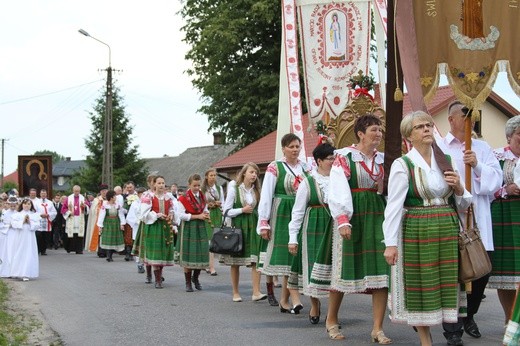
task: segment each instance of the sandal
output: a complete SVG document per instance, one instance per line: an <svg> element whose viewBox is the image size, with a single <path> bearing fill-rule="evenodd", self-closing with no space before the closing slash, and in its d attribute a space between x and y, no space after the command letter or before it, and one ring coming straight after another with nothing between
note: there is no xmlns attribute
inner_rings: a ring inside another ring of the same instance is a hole
<svg viewBox="0 0 520 346"><path fill-rule="evenodd" d="M344 340L345 338L345 337L341 332L338 324L326 328L330 339L337 340Z"/></svg>
<svg viewBox="0 0 520 346"><path fill-rule="evenodd" d="M371 334L371 340L373 343L377 343L376 342L382 345L385 345L392 344L392 339L388 338L384 333L383 330L381 330L376 332L372 331Z"/></svg>

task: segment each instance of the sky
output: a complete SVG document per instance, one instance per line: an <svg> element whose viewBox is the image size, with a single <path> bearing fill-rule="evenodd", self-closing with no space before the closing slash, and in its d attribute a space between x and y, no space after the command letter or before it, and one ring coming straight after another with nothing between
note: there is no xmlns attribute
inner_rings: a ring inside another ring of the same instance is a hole
<svg viewBox="0 0 520 346"><path fill-rule="evenodd" d="M83 160L88 154L84 144L92 130L89 113L104 90L109 55L107 47L91 38L81 35L77 30L82 29L111 47L112 68L120 71L114 72L114 81L124 99L125 109L134 128L132 143L139 146L141 158L147 158L178 155L188 148L213 144L213 139L206 116L195 111L201 106L200 96L193 88L189 77L184 72L191 64L183 59L188 48L182 41L183 34L180 29L184 22L177 13L181 7L180 0L154 0L146 2L131 0L92 0L88 1L66 0L18 0L0 2L0 139L4 139L4 176L16 170L19 155L30 155L39 150L50 150L73 160ZM494 90L519 110L520 100L510 89L504 73L500 73Z"/></svg>
<svg viewBox="0 0 520 346"><path fill-rule="evenodd" d="M184 72L190 65L183 58L188 48L182 41L182 18L176 14L182 6L178 0L155 0L147 2L131 0L87 1L65 0L19 0L1 2L0 11L0 139L4 139L4 176L17 169L18 155L30 155L39 150L50 150L73 160L82 160L89 154L84 145L93 128L88 114L104 91L110 50L106 46L77 32L80 28L111 46L112 68L122 71L114 72L114 81L124 99L125 109L133 126L133 144L139 145L141 158L179 155L187 148L213 144L213 135L207 131L209 124L205 115L195 112L201 105L200 96L193 88L189 77Z"/></svg>

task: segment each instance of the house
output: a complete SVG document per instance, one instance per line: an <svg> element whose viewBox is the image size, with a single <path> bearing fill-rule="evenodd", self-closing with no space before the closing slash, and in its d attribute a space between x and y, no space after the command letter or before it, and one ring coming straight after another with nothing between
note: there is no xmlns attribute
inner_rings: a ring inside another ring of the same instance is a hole
<svg viewBox="0 0 520 346"><path fill-rule="evenodd" d="M192 174L198 173L203 178L206 171L217 162L230 155L236 148L238 144L223 144L223 137L221 133L214 133L214 144L209 146L195 147L189 148L178 156L172 157L166 156L158 158L152 158L144 159L149 170L150 174L155 174L162 175L165 179L167 185L177 184L179 188L187 189L188 179ZM224 184L228 178L218 177L216 182L220 185Z"/></svg>
<svg viewBox="0 0 520 346"><path fill-rule="evenodd" d="M52 174L53 176L52 178L53 192L69 192L73 189L70 183L70 180L74 172L79 170L84 167L86 164L85 160L72 160L69 156L64 160L53 164Z"/></svg>
<svg viewBox="0 0 520 346"><path fill-rule="evenodd" d="M477 134L480 138L488 142L492 148L497 148L506 145L506 140L504 132L505 124L507 120L516 115L520 114L520 112L508 103L495 92L492 92L484 104L481 111L481 120L475 126ZM275 148L278 143L276 143L276 131L272 132L222 160L217 162L213 166L222 175L226 175L232 180L235 176L237 171L247 162L253 161L259 166L262 176L268 164L275 159ZM429 112L432 116L441 135L444 136L449 131L448 114L448 105L455 100L455 96L449 86L438 87L436 95L427 106ZM317 143L318 134L314 131L306 131L304 140L307 157L312 157L312 151ZM403 104L403 114L407 114L411 112L411 106L407 96L405 93ZM307 116L303 116L303 122L304 128L309 128L309 120ZM378 103L379 96L376 92L375 102Z"/></svg>

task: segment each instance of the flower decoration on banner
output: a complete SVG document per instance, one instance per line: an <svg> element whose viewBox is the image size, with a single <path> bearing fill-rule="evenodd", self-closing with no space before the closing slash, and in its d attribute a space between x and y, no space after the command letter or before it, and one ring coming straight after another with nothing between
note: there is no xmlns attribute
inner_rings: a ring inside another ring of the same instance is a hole
<svg viewBox="0 0 520 346"><path fill-rule="evenodd" d="M464 71L456 67L451 68L451 74L457 77L459 81L457 83L464 87L467 91L477 90L480 86L480 85L484 83L488 76L491 72L491 66L484 66L478 72L472 71Z"/></svg>
<svg viewBox="0 0 520 346"><path fill-rule="evenodd" d="M374 86L375 82L373 77L369 75L365 75L362 70L359 70L358 74L354 76L349 79L349 88L354 91L354 97L359 97L360 95L364 95L368 97L373 101L374 100L373 96L368 92L372 90Z"/></svg>
<svg viewBox="0 0 520 346"><path fill-rule="evenodd" d="M315 131L321 136L319 137L327 135L327 125L321 120L320 120L315 123Z"/></svg>
<svg viewBox="0 0 520 346"><path fill-rule="evenodd" d="M139 198L138 197L137 195L129 195L128 197L127 195L126 201L129 206L135 201Z"/></svg>

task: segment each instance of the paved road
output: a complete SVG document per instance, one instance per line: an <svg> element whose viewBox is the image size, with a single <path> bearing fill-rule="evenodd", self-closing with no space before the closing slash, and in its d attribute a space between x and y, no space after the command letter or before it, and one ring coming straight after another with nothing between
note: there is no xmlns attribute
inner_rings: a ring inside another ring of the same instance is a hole
<svg viewBox="0 0 520 346"><path fill-rule="evenodd" d="M202 345L331 345L337 344L370 345L371 315L370 295L354 295L346 296L340 311L340 317L347 340L342 342L328 340L323 320L317 325L311 325L307 318L309 303L307 298L303 297L304 309L301 315L281 314L278 308L269 306L267 302L249 302L251 294L249 270L242 268L241 292L244 302L232 303L228 267L218 266L218 276L212 277L202 272L201 277L203 291L191 293L184 292L184 280L181 267L166 267L164 289L160 290L144 283L144 274L138 274L134 263L124 261L122 256L115 255L114 262L108 263L92 254L76 255L60 250L48 250L48 256L40 257L40 278L27 282L9 280L17 295L37 304L48 323L61 337L65 345L115 345L134 344L177 345L197 344ZM503 315L495 290L486 290L487 297L476 320L484 336L480 340L464 335L465 345L500 345L503 334ZM394 339L394 345L409 345L418 344L418 337L411 327L393 324L386 318L385 325L386 334ZM432 332L435 345L446 345L440 327L434 327ZM324 313L327 304L324 300L322 308Z"/></svg>

